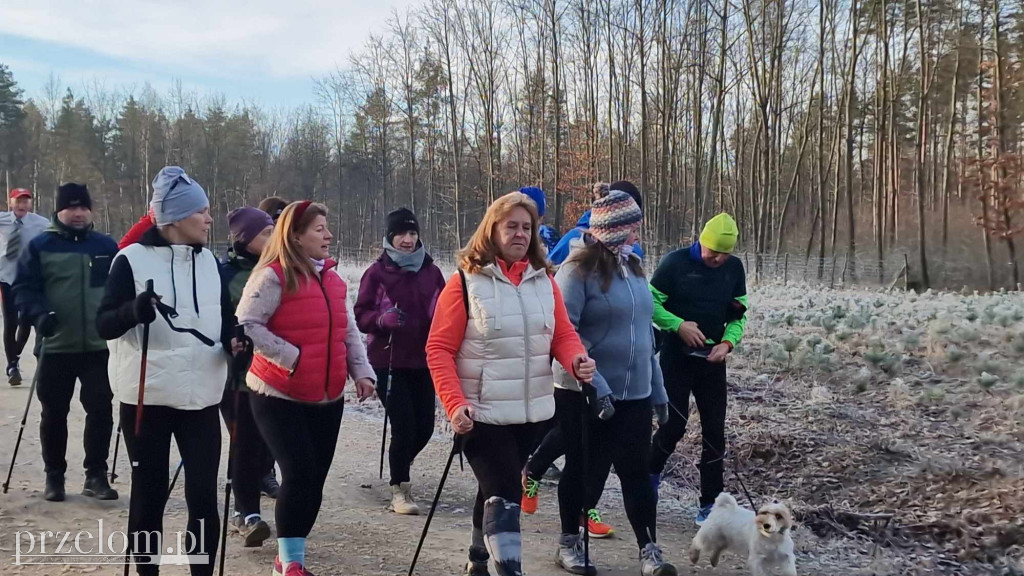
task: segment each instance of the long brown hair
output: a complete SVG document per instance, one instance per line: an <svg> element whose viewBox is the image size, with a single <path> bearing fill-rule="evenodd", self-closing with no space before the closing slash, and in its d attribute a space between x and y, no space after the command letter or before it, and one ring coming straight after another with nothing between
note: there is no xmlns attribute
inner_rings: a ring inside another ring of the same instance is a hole
<svg viewBox="0 0 1024 576"><path fill-rule="evenodd" d="M539 218L536 205L527 195L517 191L499 197L489 206L476 230L466 245L458 254L458 266L467 273L477 273L483 268L495 262L499 256L499 250L493 239L496 227L509 216L516 207L524 208L530 215L532 227L531 241L527 251L527 256L531 265L537 269L552 271L541 243L538 224Z"/></svg>
<svg viewBox="0 0 1024 576"><path fill-rule="evenodd" d="M290 203L283 211L274 228L271 238L262 253L256 268L257 271L274 263L280 264L285 278L285 290L292 293L298 289L300 276L306 279L315 276L316 270L310 258L304 253L299 245L296 237L308 230L317 216L327 217L327 207L322 204L304 201Z"/></svg>
<svg viewBox="0 0 1024 576"><path fill-rule="evenodd" d="M615 274L618 274L619 264L618 257L603 244L595 240L589 234L585 234L583 238L587 243L586 247L571 254L567 261L576 263L578 267L574 272L584 278L595 273L600 277L602 293L608 291ZM631 257L627 261L627 265L631 272L639 277L644 277L644 271L640 259Z"/></svg>

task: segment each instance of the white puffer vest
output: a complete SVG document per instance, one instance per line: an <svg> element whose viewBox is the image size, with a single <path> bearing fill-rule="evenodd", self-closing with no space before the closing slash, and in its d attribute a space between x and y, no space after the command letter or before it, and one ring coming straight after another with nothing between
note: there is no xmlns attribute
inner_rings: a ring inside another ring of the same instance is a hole
<svg viewBox="0 0 1024 576"><path fill-rule="evenodd" d="M179 317L172 319L176 327L197 329L217 344L208 347L190 334L173 332L159 313L150 327L144 404L187 410L198 410L217 404L221 401L227 373L228 357L220 343L221 325L221 283L216 259L208 248L196 253L190 246L146 246L134 244L119 252L116 258L126 258L131 266L137 295L145 291L146 280L153 279L155 292L162 297L162 302L175 308ZM109 368L111 385L118 401L133 405L137 404L141 359L142 325L138 325L110 344L111 354Z"/></svg>
<svg viewBox="0 0 1024 576"><path fill-rule="evenodd" d="M492 264L475 274L466 274L470 310L464 339L456 358L457 371L461 381L463 394L475 410L475 420L482 423L503 425L546 421L554 416L553 379L551 367L551 344L554 332L554 293L551 280L545 270L528 267L519 286L515 286L496 265Z"/></svg>

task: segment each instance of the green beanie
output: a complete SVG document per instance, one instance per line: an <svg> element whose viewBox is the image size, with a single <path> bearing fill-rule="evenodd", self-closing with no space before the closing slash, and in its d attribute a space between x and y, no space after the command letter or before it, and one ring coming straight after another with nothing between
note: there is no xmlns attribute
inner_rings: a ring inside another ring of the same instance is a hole
<svg viewBox="0 0 1024 576"><path fill-rule="evenodd" d="M722 212L707 222L699 238L700 244L705 247L716 252L727 253L732 253L737 243L739 231L735 220L727 213Z"/></svg>

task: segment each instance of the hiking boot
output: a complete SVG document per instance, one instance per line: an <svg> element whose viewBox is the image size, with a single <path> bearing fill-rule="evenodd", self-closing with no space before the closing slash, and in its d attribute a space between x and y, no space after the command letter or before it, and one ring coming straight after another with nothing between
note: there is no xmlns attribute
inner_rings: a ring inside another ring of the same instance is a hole
<svg viewBox="0 0 1024 576"><path fill-rule="evenodd" d="M22 375L21 375L18 362L16 361L8 364L6 372L10 386L19 386L23 381Z"/></svg>
<svg viewBox="0 0 1024 576"><path fill-rule="evenodd" d="M598 572L592 561L586 563L586 557L585 542L580 534L563 534L560 539L558 551L556 557L556 564L568 572L573 574L588 575L594 575Z"/></svg>
<svg viewBox="0 0 1024 576"><path fill-rule="evenodd" d="M262 546L263 542L270 537L271 530L268 524L259 516L255 516L246 521L239 515L232 519L234 524L236 518L241 521L236 526L237 530L244 540L244 548L258 547Z"/></svg>
<svg viewBox="0 0 1024 576"><path fill-rule="evenodd" d="M639 553L640 567L642 576L677 576L677 571L674 566L663 559L661 549L657 544L652 542L647 544Z"/></svg>
<svg viewBox="0 0 1024 576"><path fill-rule="evenodd" d="M105 474L87 476L82 493L84 496L101 500L117 500L119 496L117 491L112 488L109 484Z"/></svg>
<svg viewBox="0 0 1024 576"><path fill-rule="evenodd" d="M489 555L485 547L477 546L470 546L469 551L469 560L467 564L464 576L489 576L488 565Z"/></svg>
<svg viewBox="0 0 1024 576"><path fill-rule="evenodd" d="M700 507L700 508L696 516L695 521L698 526L702 526L708 518L713 508L713 504L708 504Z"/></svg>
<svg viewBox="0 0 1024 576"><path fill-rule="evenodd" d="M393 496L391 505L394 512L401 515L418 515L420 512L419 506L411 496L411 487L410 483L402 483L398 485L392 485Z"/></svg>
<svg viewBox="0 0 1024 576"><path fill-rule="evenodd" d="M524 480L523 491L521 502L521 506L523 513L532 515L537 511L538 503L538 494L540 486L539 482L527 476Z"/></svg>
<svg viewBox="0 0 1024 576"><path fill-rule="evenodd" d="M65 500L65 485L63 475L47 475L45 483L44 496L44 500L52 502L60 502Z"/></svg>
<svg viewBox="0 0 1024 576"><path fill-rule="evenodd" d="M602 522L599 512L595 508L588 511L588 517L587 521L589 534L593 538L598 538L600 539L612 537L615 532L614 528L610 525Z"/></svg>
<svg viewBox="0 0 1024 576"><path fill-rule="evenodd" d="M261 493L273 499L277 499L280 487L280 485L273 470L261 478L260 483L260 487Z"/></svg>

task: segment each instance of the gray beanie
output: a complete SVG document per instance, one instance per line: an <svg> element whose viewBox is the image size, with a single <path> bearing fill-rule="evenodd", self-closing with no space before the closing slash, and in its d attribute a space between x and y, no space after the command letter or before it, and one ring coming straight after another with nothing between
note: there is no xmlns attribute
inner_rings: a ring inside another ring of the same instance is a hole
<svg viewBox="0 0 1024 576"><path fill-rule="evenodd" d="M177 166L165 166L155 177L152 184L154 191L150 205L158 226L163 226L180 221L209 207L209 201L205 191L198 183L188 176L184 170Z"/></svg>

